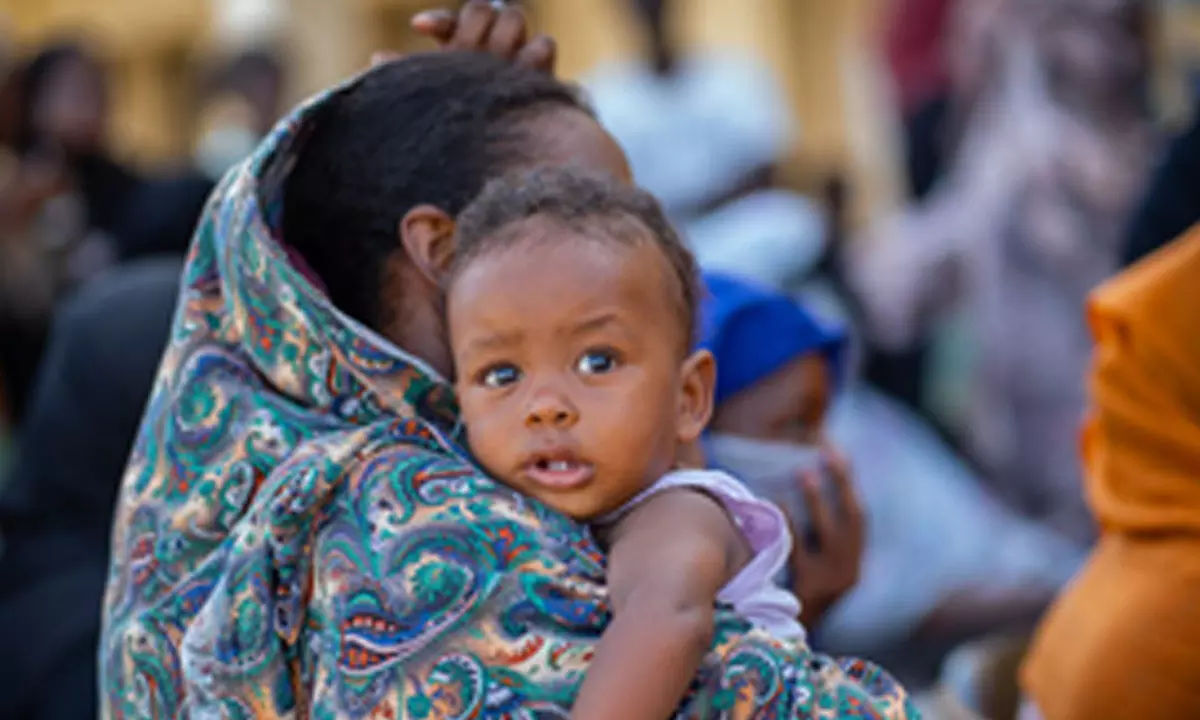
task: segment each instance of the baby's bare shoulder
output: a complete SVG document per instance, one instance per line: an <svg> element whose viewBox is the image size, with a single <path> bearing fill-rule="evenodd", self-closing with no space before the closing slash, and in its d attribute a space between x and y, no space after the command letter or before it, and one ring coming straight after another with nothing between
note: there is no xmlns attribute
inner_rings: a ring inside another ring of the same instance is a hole
<svg viewBox="0 0 1200 720"><path fill-rule="evenodd" d="M687 487L674 487L662 491L640 503L621 518L609 531L610 542L614 544L623 540L629 543L668 543L696 547L709 547L722 553L731 578L752 559L752 549L724 504L716 497L701 488Z"/></svg>

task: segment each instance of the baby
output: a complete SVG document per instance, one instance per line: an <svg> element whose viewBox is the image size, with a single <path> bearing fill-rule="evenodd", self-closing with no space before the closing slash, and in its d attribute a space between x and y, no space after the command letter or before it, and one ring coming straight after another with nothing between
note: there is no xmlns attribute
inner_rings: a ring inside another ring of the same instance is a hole
<svg viewBox="0 0 1200 720"><path fill-rule="evenodd" d="M490 184L458 220L456 258L448 292L448 319L460 401L472 453L493 477L591 526L609 554L608 580L614 617L601 640L573 711L576 718L662 718L670 716L684 695L710 645L715 604L724 603L780 638L803 637L796 597L771 583L790 553L790 534L782 513L724 473L681 467L680 458L690 457L712 413L716 367L710 352L692 350L700 286L694 261L654 199L644 192L570 170L539 170Z"/></svg>

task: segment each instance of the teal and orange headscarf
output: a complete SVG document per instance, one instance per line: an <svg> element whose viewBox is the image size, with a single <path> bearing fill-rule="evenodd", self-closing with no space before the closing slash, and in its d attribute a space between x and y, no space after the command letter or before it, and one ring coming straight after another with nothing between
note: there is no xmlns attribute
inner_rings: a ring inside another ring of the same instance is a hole
<svg viewBox="0 0 1200 720"><path fill-rule="evenodd" d="M170 341L124 480L116 515L101 647L101 703L104 717L565 718L609 616L601 552L585 528L481 475L457 443L457 413L449 385L426 365L339 311L289 257L278 224L284 184L318 108L337 100L354 82L305 104L273 132L251 159L228 175L213 196L192 243ZM678 717L901 718L915 715L902 689L869 663L823 659L803 645L765 637L729 612L720 612L713 649Z"/></svg>

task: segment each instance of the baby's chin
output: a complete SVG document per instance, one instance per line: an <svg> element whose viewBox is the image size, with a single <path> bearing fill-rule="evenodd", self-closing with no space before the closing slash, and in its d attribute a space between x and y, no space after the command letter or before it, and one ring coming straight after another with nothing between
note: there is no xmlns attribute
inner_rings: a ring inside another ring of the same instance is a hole
<svg viewBox="0 0 1200 720"><path fill-rule="evenodd" d="M581 524L592 524L601 523L611 519L612 515L621 509L624 504L623 500L617 499L596 497L591 493L584 492L572 493L552 493L540 492L533 495L543 504Z"/></svg>

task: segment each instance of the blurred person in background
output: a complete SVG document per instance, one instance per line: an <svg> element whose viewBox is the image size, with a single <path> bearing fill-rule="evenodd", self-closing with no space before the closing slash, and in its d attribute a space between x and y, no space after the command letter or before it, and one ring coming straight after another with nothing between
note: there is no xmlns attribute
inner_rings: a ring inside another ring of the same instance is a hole
<svg viewBox="0 0 1200 720"><path fill-rule="evenodd" d="M187 173L143 174L116 160L108 146L109 94L105 71L99 59L80 43L64 42L46 46L30 60L21 78L24 102L17 147L26 160L49 163L63 173L69 188L46 205L44 224L51 225L55 247L69 248L68 265L71 280L78 281L113 263L151 255L182 255L212 182Z"/></svg>
<svg viewBox="0 0 1200 720"><path fill-rule="evenodd" d="M192 154L196 165L214 184L231 167L249 155L279 117L285 80L284 68L274 52L267 49L251 49L238 54L217 71L202 100L200 132Z"/></svg>
<svg viewBox="0 0 1200 720"><path fill-rule="evenodd" d="M717 359L717 402L711 428L716 462L745 478L761 495L778 498L798 520L808 518L817 534L796 545L791 582L806 611L805 623L822 650L886 659L887 667L914 690L934 684L943 655L965 640L1019 624L1028 628L1082 561L1083 552L1055 534L1017 515L983 491L976 476L924 425L902 407L854 377L851 338L845 327L784 293L737 278L707 272L708 299L704 320L705 344ZM795 448L794 462L804 461L829 443L848 459L854 478L843 463L832 461L826 482L804 486L802 494L778 489L780 464L788 460L784 447ZM725 436L738 438L736 455L723 454ZM771 476L762 477L764 462Z"/></svg>
<svg viewBox="0 0 1200 720"><path fill-rule="evenodd" d="M770 68L749 54L729 50L684 52L671 36L668 21L674 3L664 0L633 0L633 6L649 39L650 56L601 66L583 79L595 110L628 155L637 182L657 197L682 231L702 267L753 278L777 286L794 281L796 275L810 269L823 252L827 230L823 211L808 199L778 185L778 170L793 145L797 123Z"/></svg>
<svg viewBox="0 0 1200 720"><path fill-rule="evenodd" d="M1087 314L1096 341L1089 386L1090 409L1082 444L1090 505L1101 528L1100 537L1086 565L1045 618L1028 653L1022 672L1022 686L1028 699L1024 717L1034 720L1085 720L1113 718L1200 718L1200 465L1200 335L1195 329L1200 313L1200 226L1193 229L1100 287L1091 295Z"/></svg>
<svg viewBox="0 0 1200 720"><path fill-rule="evenodd" d="M96 648L99 641L99 613L106 574L112 511L122 472L166 342L179 286L180 260L167 258L135 262L115 269L85 284L57 312L10 473L0 492L0 635L7 643L0 661L0 717L16 720L67 720L96 717Z"/></svg>
<svg viewBox="0 0 1200 720"><path fill-rule="evenodd" d="M762 285L711 271L703 275L706 297L702 312L702 346L714 354L717 368L713 417L707 432L713 444L711 461L743 478L759 495L779 501L793 520L809 527L796 533L788 582L802 605L801 623L811 632L820 626L820 621L857 582L866 534L862 510L849 467L841 456L827 444L826 423L844 367L845 334L839 327L823 324L802 309L791 297ZM749 461L744 467L736 458L721 453L718 438L738 437L740 446L766 452L791 447L809 451L828 468L827 479L819 468L787 468L790 480L783 488L770 486L778 477L762 477ZM801 487L801 497L796 495L794 485Z"/></svg>
<svg viewBox="0 0 1200 720"><path fill-rule="evenodd" d="M987 30L1003 0L893 0L887 5L883 49L903 130L901 139L910 200L921 203L948 172L972 112L983 93L998 53L994 35ZM867 336L863 372L868 381L905 404L933 426L945 440L959 450L962 440L929 405L927 393L934 328L922 328L902 347L877 343Z"/></svg>
<svg viewBox="0 0 1200 720"><path fill-rule="evenodd" d="M81 44L66 41L45 46L27 63L21 79L23 98L17 148L26 162L48 163L64 174L69 189L54 198L47 206L45 222L53 225L51 242L57 247L70 248L72 275L81 279L110 263L117 257L135 211L134 197L143 180L137 174L113 158L108 148L109 94L105 72L98 58Z"/></svg>
<svg viewBox="0 0 1200 720"><path fill-rule="evenodd" d="M206 198L226 171L245 158L279 118L285 77L284 68L275 53L268 49L251 49L240 53L222 63L201 89L199 100L199 129L187 170L149 177L135 194L132 202L136 210L121 248L121 259L129 259L153 255L181 255L186 249Z"/></svg>
<svg viewBox="0 0 1200 720"><path fill-rule="evenodd" d="M13 138L14 170L9 181L0 244L0 363L5 381L10 423L20 425L55 303L68 288L111 265L118 258L118 242L133 212L131 201L141 181L107 156L103 143L107 120L107 95L99 62L75 44L58 44L45 48L17 70L12 91L16 120Z"/></svg>
<svg viewBox="0 0 1200 720"><path fill-rule="evenodd" d="M0 266L0 370L3 374L10 422L19 425L40 359L50 318L56 301L76 285L118 263L147 256L183 254L212 182L189 172L144 176L115 160L108 148L109 96L103 65L84 45L72 41L46 45L18 69L8 94L15 118L12 143L15 170L1 215L0 250L6 259Z"/></svg>
<svg viewBox="0 0 1200 720"><path fill-rule="evenodd" d="M904 132L903 143L910 197L919 201L927 195L945 168L950 142L947 136L947 119L950 103L950 80L946 59L948 30L955 0L892 0L888 3L884 47L887 63L895 89Z"/></svg>
<svg viewBox="0 0 1200 720"><path fill-rule="evenodd" d="M1090 347L1079 310L1088 291L1116 269L1123 229L1144 185L1153 144L1146 102L1145 7L1132 0L1069 0L1048 4L1032 0L976 0L979 12L998 12L987 28L1000 55L975 105L949 175L925 203L878 226L857 246L849 266L855 293L865 312L869 337L883 347L904 348L956 307L969 319L974 349L969 392L959 391L965 408L964 430L971 450L1004 500L1078 543L1089 543L1095 532L1083 501L1076 448L1078 419L1083 408L1083 372Z"/></svg>

